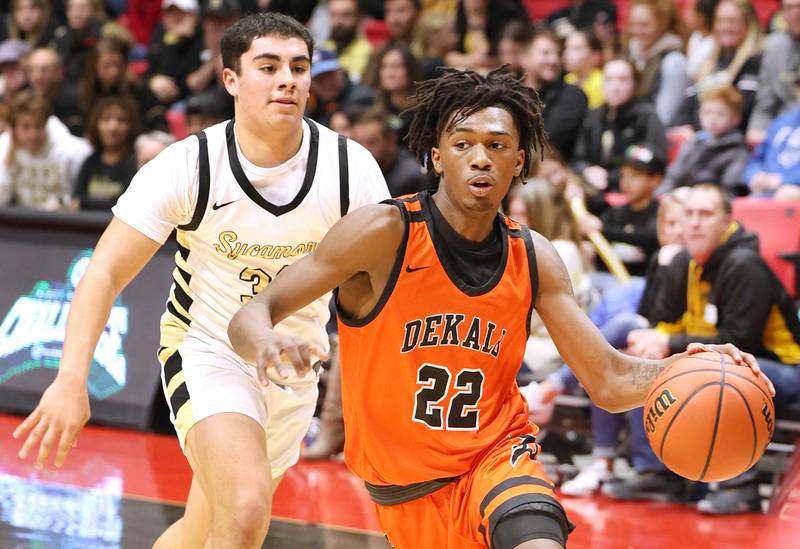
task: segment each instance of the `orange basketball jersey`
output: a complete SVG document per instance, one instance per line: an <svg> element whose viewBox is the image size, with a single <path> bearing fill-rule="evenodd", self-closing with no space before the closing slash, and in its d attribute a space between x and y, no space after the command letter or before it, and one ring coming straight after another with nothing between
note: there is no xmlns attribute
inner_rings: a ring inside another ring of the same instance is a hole
<svg viewBox="0 0 800 549"><path fill-rule="evenodd" d="M502 236L502 256L498 269L483 287L470 286L456 276L433 232L428 193L423 193L394 202L402 211L407 229L387 285L374 309L364 319L352 319L339 309L339 332L344 415L346 434L345 460L351 470L369 483L381 485L404 485L461 475L469 470L478 457L503 437L526 428L535 436L537 428L528 422L527 405L514 382L522 361L538 282L535 256L529 231L515 222L497 214Z"/></svg>

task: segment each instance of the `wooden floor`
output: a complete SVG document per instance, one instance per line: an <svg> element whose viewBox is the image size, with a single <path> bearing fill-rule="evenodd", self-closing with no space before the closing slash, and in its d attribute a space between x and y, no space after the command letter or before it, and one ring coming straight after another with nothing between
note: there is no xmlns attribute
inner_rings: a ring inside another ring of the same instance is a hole
<svg viewBox="0 0 800 549"><path fill-rule="evenodd" d="M149 547L161 531L180 516L192 476L175 438L92 426L86 429L64 468L38 471L16 459L19 443L10 437L19 417L0 415L0 549ZM620 503L601 498L561 498L571 520L578 526L568 542L571 549L687 549L700 548L785 549L800 548L800 522L753 514L725 517L706 517L687 506L649 503ZM387 549L363 485L339 463L301 463L288 472L277 493L273 507L275 516L265 548Z"/></svg>

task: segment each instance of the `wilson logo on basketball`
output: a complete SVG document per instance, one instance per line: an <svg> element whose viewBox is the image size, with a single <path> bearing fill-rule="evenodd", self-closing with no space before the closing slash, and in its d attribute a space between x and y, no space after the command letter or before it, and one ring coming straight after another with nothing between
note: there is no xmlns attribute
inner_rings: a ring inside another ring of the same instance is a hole
<svg viewBox="0 0 800 549"><path fill-rule="evenodd" d="M664 389L660 395L654 400L648 411L645 423L647 432L654 433L656 424L661 417L666 413L667 409L679 400L671 393L669 389Z"/></svg>
<svg viewBox="0 0 800 549"><path fill-rule="evenodd" d="M774 423L771 412L770 408L766 402L764 402L761 410L762 416L763 416L767 426L769 434L768 442L772 435L774 431Z"/></svg>

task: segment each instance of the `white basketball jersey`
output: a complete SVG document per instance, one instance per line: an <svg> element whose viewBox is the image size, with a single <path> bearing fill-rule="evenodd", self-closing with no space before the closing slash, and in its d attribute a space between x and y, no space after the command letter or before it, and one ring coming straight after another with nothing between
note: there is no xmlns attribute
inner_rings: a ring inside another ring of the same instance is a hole
<svg viewBox="0 0 800 549"><path fill-rule="evenodd" d="M281 270L313 251L331 227L347 211L368 203L375 203L390 196L377 164L366 149L307 119L306 136L309 140L305 179L293 200L284 206L271 203L248 180L237 153L233 121L223 122L181 142L183 147L172 146L161 153L176 156L172 169L177 165L196 166L195 187L174 193L194 204L192 208L174 206L179 213L176 233L178 248L172 286L161 323L161 347L179 346L187 338L230 346L227 334L228 323L241 306L266 287ZM329 317L328 303L331 296L325 295L279 323L275 330L284 335L297 335L328 349L325 325ZM115 215L138 229L133 209L145 210L147 206L123 196L114 210ZM291 379L287 383L305 383L315 378L312 371L307 380ZM128 192L142 191L135 178ZM158 193L161 189L151 180L149 193ZM136 177L156 171L145 166ZM146 228L146 219L140 224Z"/></svg>

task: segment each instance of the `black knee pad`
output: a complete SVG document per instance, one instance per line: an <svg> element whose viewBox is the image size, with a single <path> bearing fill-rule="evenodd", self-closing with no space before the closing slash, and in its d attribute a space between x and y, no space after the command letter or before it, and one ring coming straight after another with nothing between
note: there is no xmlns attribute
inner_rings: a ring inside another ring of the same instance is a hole
<svg viewBox="0 0 800 549"><path fill-rule="evenodd" d="M491 549L513 549L520 544L526 541L536 539L550 539L566 546L568 534L574 529L574 525L569 522L563 509L554 499L553 503L546 501L540 501L525 503L510 510L501 517L492 533L491 542Z"/></svg>

